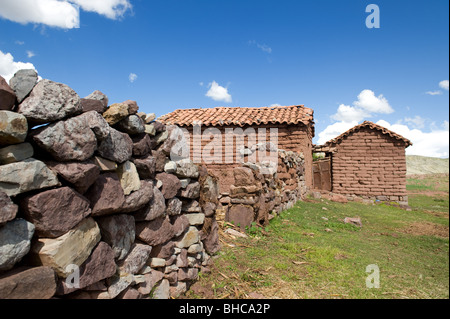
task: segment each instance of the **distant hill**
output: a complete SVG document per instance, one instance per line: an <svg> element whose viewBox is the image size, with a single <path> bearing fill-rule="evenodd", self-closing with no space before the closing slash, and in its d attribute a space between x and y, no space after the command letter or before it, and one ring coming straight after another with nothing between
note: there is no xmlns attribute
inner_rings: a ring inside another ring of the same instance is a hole
<svg viewBox="0 0 450 319"><path fill-rule="evenodd" d="M449 159L443 159L430 157L416 156L406 156L407 166L407 175L422 174L448 173L449 173Z"/></svg>

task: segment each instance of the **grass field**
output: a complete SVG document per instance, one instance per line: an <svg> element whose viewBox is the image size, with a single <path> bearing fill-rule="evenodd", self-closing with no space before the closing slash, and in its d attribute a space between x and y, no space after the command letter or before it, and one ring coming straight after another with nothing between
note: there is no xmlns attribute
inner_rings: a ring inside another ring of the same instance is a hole
<svg viewBox="0 0 450 319"><path fill-rule="evenodd" d="M408 178L411 212L388 204L368 205L352 202L345 204L330 202L322 199L300 202L293 208L282 213L280 217L274 219L266 229L254 227L248 231L249 238L234 238L222 236L222 249L216 258L210 274L202 274L200 279L187 294L186 298L281 298L285 299L310 298L449 298L449 208L448 174ZM368 265L376 265L380 271L380 289L368 289L365 280L371 273L365 271ZM343 223L344 217L361 217L363 228Z"/></svg>

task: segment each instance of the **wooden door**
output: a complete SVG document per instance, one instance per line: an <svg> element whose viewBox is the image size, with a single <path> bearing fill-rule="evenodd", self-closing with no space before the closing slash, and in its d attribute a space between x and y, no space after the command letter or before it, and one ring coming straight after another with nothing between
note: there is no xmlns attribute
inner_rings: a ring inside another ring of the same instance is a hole
<svg viewBox="0 0 450 319"><path fill-rule="evenodd" d="M314 189L329 191L332 191L332 181L331 162L331 158L326 158L314 162L313 165L314 185Z"/></svg>

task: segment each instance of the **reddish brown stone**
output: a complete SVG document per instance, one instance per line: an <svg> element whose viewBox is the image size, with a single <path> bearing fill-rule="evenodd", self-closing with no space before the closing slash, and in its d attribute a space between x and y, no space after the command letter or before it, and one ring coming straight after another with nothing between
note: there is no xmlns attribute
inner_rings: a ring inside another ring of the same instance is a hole
<svg viewBox="0 0 450 319"><path fill-rule="evenodd" d="M14 92L3 77L0 76L0 110L12 110L15 104L16 100L16 96Z"/></svg>
<svg viewBox="0 0 450 319"><path fill-rule="evenodd" d="M169 218L160 217L150 222L144 222L136 224L136 237L151 246L159 245L168 241L173 238L174 234L173 226L170 222Z"/></svg>
<svg viewBox="0 0 450 319"><path fill-rule="evenodd" d="M73 186L79 193L84 194L88 189L96 180L100 174L100 170L97 165L90 163L80 163L76 162L70 163L65 163L50 162L46 163L49 168L53 170L66 181L73 185Z"/></svg>
<svg viewBox="0 0 450 319"><path fill-rule="evenodd" d="M108 173L106 174L102 174L96 181L89 189L86 194L86 197L90 200L92 211L92 216L99 216L111 214L119 212L123 205L125 200L125 195L117 175L116 173Z"/></svg>
<svg viewBox="0 0 450 319"><path fill-rule="evenodd" d="M236 205L231 207L226 216L226 222L230 222L244 230L246 229L244 228L251 226L251 225L254 220L254 212L253 208L249 206L240 205Z"/></svg>
<svg viewBox="0 0 450 319"><path fill-rule="evenodd" d="M6 273L0 280L0 299L49 299L53 297L56 291L56 279L55 272L49 267L36 267L38 268L33 268L8 276Z"/></svg>
<svg viewBox="0 0 450 319"><path fill-rule="evenodd" d="M170 199L176 196L181 187L181 183L179 179L174 175L165 173L161 173L156 175L156 179L162 182L163 185L161 191L165 199Z"/></svg>
<svg viewBox="0 0 450 319"><path fill-rule="evenodd" d="M133 145L133 156L138 157L143 157L148 155L151 153L152 149L156 147L156 143L155 141L151 139L149 135L144 133L145 134L142 134L136 135L132 137Z"/></svg>
<svg viewBox="0 0 450 319"><path fill-rule="evenodd" d="M4 192L0 191L0 226L1 226L5 223L14 219L15 218L18 211L18 206L13 203L9 197Z"/></svg>

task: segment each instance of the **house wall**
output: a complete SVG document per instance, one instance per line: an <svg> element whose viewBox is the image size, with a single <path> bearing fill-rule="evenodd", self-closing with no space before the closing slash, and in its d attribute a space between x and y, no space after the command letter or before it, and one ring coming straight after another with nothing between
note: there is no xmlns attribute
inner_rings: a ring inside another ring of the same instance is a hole
<svg viewBox="0 0 450 319"><path fill-rule="evenodd" d="M218 175L222 191L228 186L232 184L232 180L228 180L227 176L232 174L227 173L234 168L242 165L236 138L232 139L225 139L225 133L227 129L235 129L240 128L233 126L217 127L201 127L202 136L201 147L194 146L195 142L193 138L194 127L185 127L189 133L190 156L193 161L205 165L211 173ZM245 137L244 146L249 147L256 143L262 143L258 138L258 130L265 129L267 142L277 142L270 139L270 129L277 129L278 139L278 149L296 152L303 153L304 159L305 180L307 188L312 188L313 184L312 169L312 147L313 129L311 125L308 126L301 124L295 126L291 125L282 124L280 125L270 125L246 126L242 128L246 134L248 132L252 133ZM210 153L209 162L205 162L205 150L209 147L211 151ZM217 135L208 139L207 130L212 133L216 132ZM256 154L252 161L257 162L265 160L258 158ZM214 153L214 148L212 143L216 143L218 153ZM244 161L249 161L251 156L244 157ZM219 134L220 132L220 137L214 142L214 140ZM232 149L231 153L226 151ZM216 156L215 154L222 154Z"/></svg>
<svg viewBox="0 0 450 319"><path fill-rule="evenodd" d="M392 201L407 202L406 181L406 168L405 143L382 133L368 128L364 128L345 138L340 144L336 146L336 150L333 154L332 166L333 176L332 184L334 193L352 196L360 196L378 199L384 201Z"/></svg>

